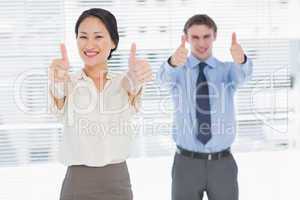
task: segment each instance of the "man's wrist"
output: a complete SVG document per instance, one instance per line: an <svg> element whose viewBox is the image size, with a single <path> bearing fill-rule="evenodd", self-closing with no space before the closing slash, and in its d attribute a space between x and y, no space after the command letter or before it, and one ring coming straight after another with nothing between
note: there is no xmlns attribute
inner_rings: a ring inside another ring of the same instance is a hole
<svg viewBox="0 0 300 200"><path fill-rule="evenodd" d="M244 61L240 64L245 64L247 61L247 57L245 53L244 56Z"/></svg>
<svg viewBox="0 0 300 200"><path fill-rule="evenodd" d="M172 56L170 56L167 61L170 66L175 68L176 67L178 66L172 64L171 61Z"/></svg>

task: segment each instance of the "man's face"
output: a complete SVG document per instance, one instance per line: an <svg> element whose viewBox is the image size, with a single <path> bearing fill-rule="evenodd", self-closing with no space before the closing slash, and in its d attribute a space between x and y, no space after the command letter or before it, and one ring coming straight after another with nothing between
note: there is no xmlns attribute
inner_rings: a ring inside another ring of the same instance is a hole
<svg viewBox="0 0 300 200"><path fill-rule="evenodd" d="M186 39L189 44L190 44L191 48L191 52L194 56L198 58L198 59L205 60L211 56L212 54L213 43L216 39L216 34L213 29L205 25L193 25L187 30Z"/></svg>

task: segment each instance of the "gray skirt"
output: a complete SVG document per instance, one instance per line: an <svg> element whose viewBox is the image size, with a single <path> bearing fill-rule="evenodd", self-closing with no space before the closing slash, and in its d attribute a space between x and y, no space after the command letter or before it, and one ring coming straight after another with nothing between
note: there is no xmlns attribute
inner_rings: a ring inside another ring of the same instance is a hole
<svg viewBox="0 0 300 200"><path fill-rule="evenodd" d="M117 164L113 164L102 167L90 167L82 165L76 165L68 167L66 175L64 179L61 191L60 200L132 200L133 198L131 187L130 179L126 162Z"/></svg>

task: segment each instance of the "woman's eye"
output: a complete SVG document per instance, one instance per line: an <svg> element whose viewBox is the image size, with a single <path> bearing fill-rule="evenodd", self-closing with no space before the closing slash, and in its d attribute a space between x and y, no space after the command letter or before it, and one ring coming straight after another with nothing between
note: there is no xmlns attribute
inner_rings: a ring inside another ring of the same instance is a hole
<svg viewBox="0 0 300 200"><path fill-rule="evenodd" d="M84 39L88 38L85 36L80 36L79 38Z"/></svg>
<svg viewBox="0 0 300 200"><path fill-rule="evenodd" d="M100 38L104 38L101 36L96 36L96 39Z"/></svg>

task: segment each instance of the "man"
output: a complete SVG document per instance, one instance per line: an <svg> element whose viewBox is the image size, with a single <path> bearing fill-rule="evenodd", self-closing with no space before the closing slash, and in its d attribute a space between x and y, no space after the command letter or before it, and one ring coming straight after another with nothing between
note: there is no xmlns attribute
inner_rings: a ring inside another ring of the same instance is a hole
<svg viewBox="0 0 300 200"><path fill-rule="evenodd" d="M175 116L173 128L173 137L177 146L177 150L175 156L172 171L172 200L201 200L205 191L210 200L238 200L237 165L230 151L230 148L234 140L236 133L236 127L234 108L234 94L238 86L251 77L252 71L252 62L245 54L238 41L235 33L232 34L231 53L234 62L221 62L212 55L213 44L217 36L217 27L214 21L208 15L194 15L185 23L184 30L184 34L181 39L181 44L173 54L161 67L158 73L158 79L161 84L169 84L175 107ZM190 44L191 53L188 56L188 50L185 46L186 42Z"/></svg>

